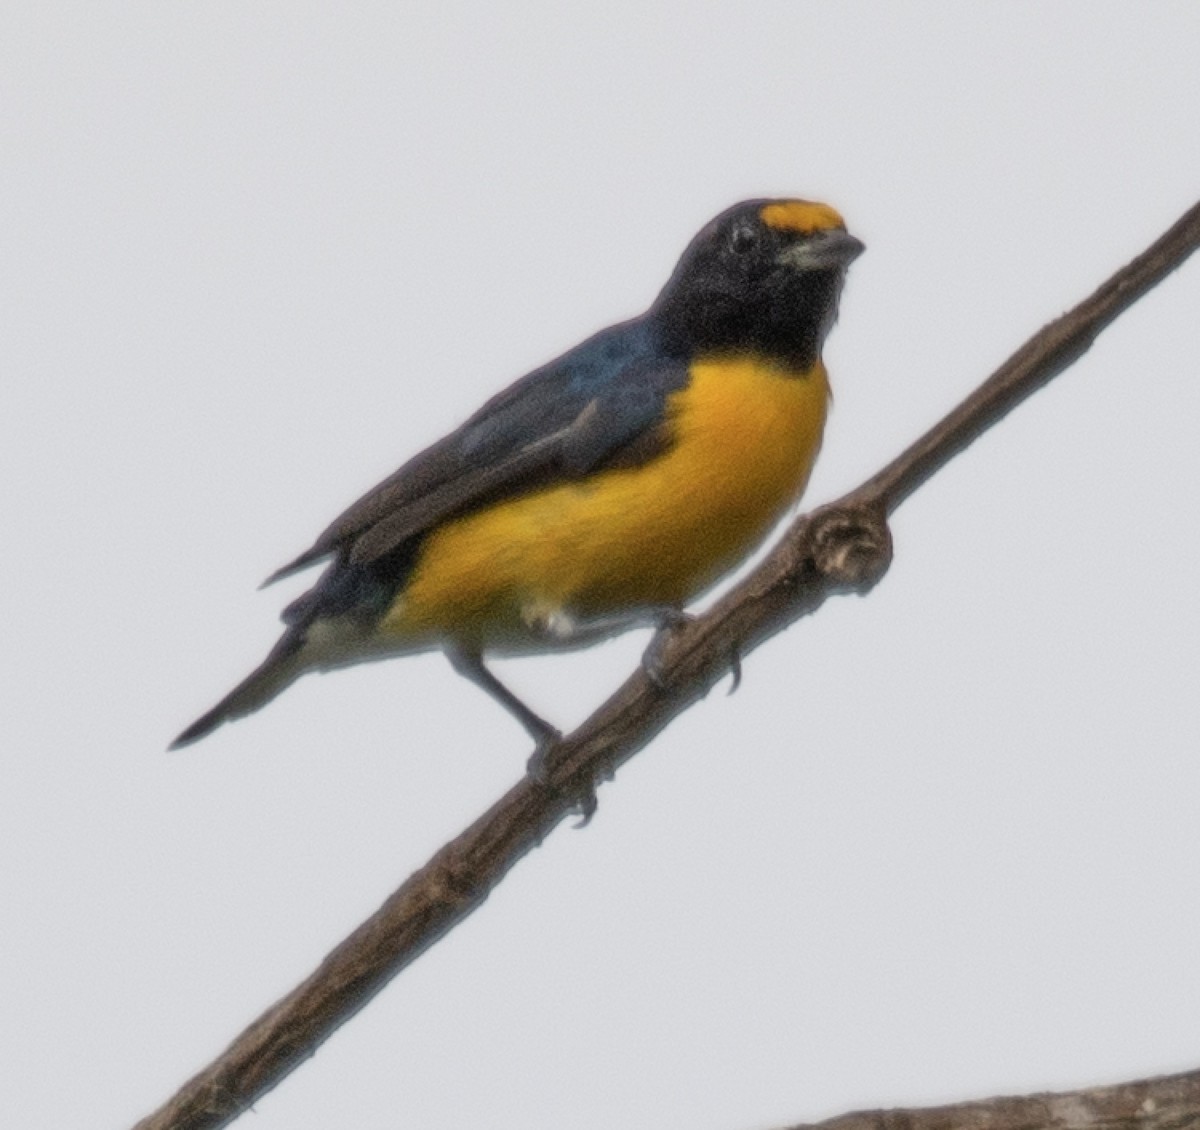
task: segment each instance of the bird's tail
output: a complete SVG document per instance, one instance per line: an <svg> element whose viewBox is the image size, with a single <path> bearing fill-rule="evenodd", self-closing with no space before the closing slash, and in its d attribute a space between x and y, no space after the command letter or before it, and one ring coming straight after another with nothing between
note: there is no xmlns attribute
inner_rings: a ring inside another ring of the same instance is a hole
<svg viewBox="0 0 1200 1130"><path fill-rule="evenodd" d="M175 750L202 739L223 723L246 715L259 709L279 694L309 667L301 658L304 641L304 632L293 629L285 633L264 661L216 705L185 729L169 746L169 750Z"/></svg>

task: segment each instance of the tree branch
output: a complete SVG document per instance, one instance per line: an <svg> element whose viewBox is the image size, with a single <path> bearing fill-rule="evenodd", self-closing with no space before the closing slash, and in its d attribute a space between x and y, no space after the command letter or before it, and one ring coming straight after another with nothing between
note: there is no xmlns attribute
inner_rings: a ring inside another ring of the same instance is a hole
<svg viewBox="0 0 1200 1130"><path fill-rule="evenodd" d="M403 884L377 912L328 955L311 976L257 1019L212 1063L134 1130L205 1130L225 1126L281 1080L415 958L476 908L520 858L535 847L575 806L588 806L595 785L650 742L675 716L706 694L740 657L837 593L866 592L884 575L891 559L891 538L885 519L925 480L1012 409L1084 353L1105 326L1185 260L1200 243L1200 203L1149 248L1080 305L1039 332L955 410L870 480L838 501L796 521L762 564L700 617L672 633L661 657L662 686L639 669L585 722L550 751L539 779L527 776ZM879 1120L896 1116L877 1114L848 1117Z"/></svg>
<svg viewBox="0 0 1200 1130"><path fill-rule="evenodd" d="M800 1124L788 1130L1179 1130L1200 1127L1200 1070L1116 1085L1068 1092L994 1098L940 1107L854 1112L814 1124Z"/></svg>

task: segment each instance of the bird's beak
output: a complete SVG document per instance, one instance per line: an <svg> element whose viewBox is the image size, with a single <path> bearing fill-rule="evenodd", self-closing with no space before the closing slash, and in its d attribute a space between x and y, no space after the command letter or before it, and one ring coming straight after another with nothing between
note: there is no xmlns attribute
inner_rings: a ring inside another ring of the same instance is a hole
<svg viewBox="0 0 1200 1130"><path fill-rule="evenodd" d="M778 257L779 262L798 270L816 270L838 268L845 268L865 250L865 244L842 229L829 229L814 233L784 249Z"/></svg>

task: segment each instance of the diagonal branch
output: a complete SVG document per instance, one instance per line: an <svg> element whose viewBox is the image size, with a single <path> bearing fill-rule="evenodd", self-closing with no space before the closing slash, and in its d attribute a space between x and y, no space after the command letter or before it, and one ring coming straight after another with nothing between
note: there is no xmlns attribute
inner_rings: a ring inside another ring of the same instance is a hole
<svg viewBox="0 0 1200 1130"><path fill-rule="evenodd" d="M853 1112L818 1123L792 1126L789 1130L1193 1130L1200 1125L1200 1070L1078 1091L995 1098L940 1107Z"/></svg>
<svg viewBox="0 0 1200 1130"><path fill-rule="evenodd" d="M578 729L551 749L538 780L527 776L403 884L377 912L328 955L312 975L258 1018L212 1063L134 1130L205 1130L225 1126L281 1080L415 958L481 904L510 868L577 806L587 809L595 785L651 741L675 716L706 694L740 657L837 593L868 591L885 573L892 555L886 516L952 457L1084 353L1107 325L1185 260L1200 244L1200 203L1149 248L1074 309L1042 329L957 408L875 476L838 501L796 521L762 564L699 618L672 633L661 655L661 679L654 682L640 669Z"/></svg>

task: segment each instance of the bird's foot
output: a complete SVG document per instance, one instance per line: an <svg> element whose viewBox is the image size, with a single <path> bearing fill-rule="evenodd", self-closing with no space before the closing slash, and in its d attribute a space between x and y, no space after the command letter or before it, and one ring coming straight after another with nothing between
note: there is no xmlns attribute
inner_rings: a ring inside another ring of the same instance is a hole
<svg viewBox="0 0 1200 1130"><path fill-rule="evenodd" d="M671 608L662 611L657 618L657 629L642 657L641 666L652 684L660 691L668 690L669 683L663 667L665 652L673 633L694 620L694 616L679 609Z"/></svg>
<svg viewBox="0 0 1200 1130"><path fill-rule="evenodd" d="M560 732L548 726L545 733L538 735L535 749L527 763L527 775L534 784L541 788L555 792L557 788L551 781L551 768L550 761L562 736ZM587 825L595 814L598 806L595 781L589 780L582 789L572 790L574 806L582 818L574 827L581 828Z"/></svg>
<svg viewBox="0 0 1200 1130"><path fill-rule="evenodd" d="M562 732L546 724L544 728L538 732L530 731L535 740L535 748L527 762L527 775L536 784L543 787L549 787L549 758L562 738Z"/></svg>

